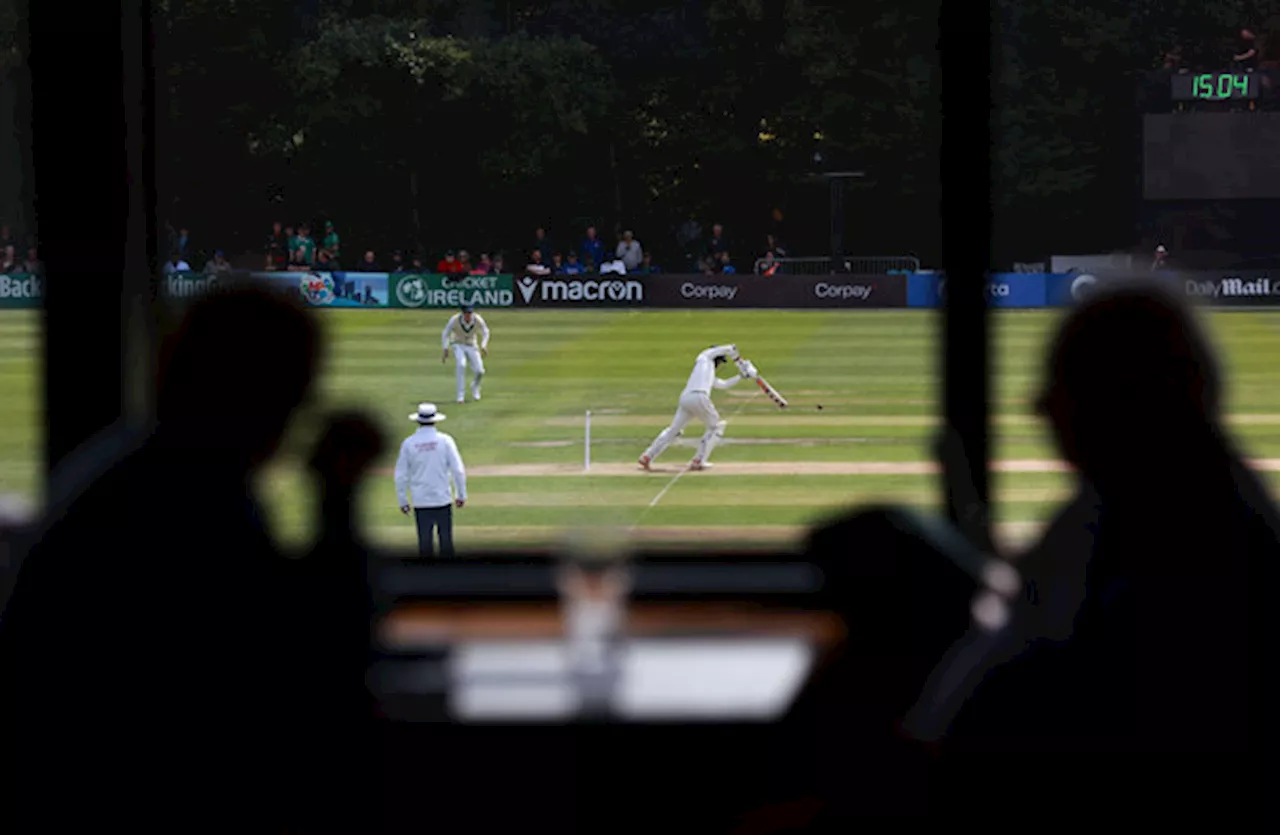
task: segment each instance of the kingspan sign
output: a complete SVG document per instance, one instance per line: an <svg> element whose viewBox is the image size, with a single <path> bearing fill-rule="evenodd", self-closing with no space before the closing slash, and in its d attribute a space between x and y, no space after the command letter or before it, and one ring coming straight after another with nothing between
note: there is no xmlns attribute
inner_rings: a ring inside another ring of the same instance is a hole
<svg viewBox="0 0 1280 835"><path fill-rule="evenodd" d="M645 303L645 287L641 281L629 279L541 277L525 275L515 283L520 302L530 306L635 306Z"/></svg>

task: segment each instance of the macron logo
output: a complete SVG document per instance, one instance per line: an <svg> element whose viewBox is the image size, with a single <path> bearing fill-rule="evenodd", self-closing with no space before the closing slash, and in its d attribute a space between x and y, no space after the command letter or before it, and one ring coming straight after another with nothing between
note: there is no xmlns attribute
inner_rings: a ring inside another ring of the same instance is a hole
<svg viewBox="0 0 1280 835"><path fill-rule="evenodd" d="M518 281L517 285L523 299L526 304L530 303L534 292L537 286L537 279L527 276L525 276Z"/></svg>

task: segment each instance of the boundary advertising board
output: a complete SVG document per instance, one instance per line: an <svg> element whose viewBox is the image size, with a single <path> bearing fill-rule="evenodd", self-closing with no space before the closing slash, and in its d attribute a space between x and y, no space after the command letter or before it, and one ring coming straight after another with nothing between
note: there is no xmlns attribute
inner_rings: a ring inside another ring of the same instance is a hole
<svg viewBox="0 0 1280 835"><path fill-rule="evenodd" d="M393 274L390 278L389 307L416 309L456 308L464 305L471 305L478 308L497 308L514 306L513 275Z"/></svg>
<svg viewBox="0 0 1280 835"><path fill-rule="evenodd" d="M846 275L766 277L751 275L674 275L659 274L640 276L522 276L515 283L517 307L588 307L696 309L707 308L772 309L823 308L902 308L907 306L906 276L862 276Z"/></svg>

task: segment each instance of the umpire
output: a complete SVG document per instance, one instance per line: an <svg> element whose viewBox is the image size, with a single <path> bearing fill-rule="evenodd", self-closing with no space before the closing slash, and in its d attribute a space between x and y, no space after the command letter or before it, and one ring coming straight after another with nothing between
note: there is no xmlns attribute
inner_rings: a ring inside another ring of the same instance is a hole
<svg viewBox="0 0 1280 835"><path fill-rule="evenodd" d="M455 441L450 435L438 431L435 425L446 418L432 403L420 403L416 413L410 415L409 419L419 424L419 429L402 443L395 469L395 484L401 511L407 515L412 507L417 525L420 555L425 558L433 557L433 534L438 531L441 557L454 556L452 536L452 506L462 508L466 500L466 471Z"/></svg>

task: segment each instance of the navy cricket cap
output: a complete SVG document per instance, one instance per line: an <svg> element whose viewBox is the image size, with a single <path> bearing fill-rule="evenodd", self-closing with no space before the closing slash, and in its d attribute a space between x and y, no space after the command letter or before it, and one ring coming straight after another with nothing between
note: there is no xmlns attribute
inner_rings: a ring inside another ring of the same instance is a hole
<svg viewBox="0 0 1280 835"><path fill-rule="evenodd" d="M474 313L474 307L469 304L465 304L461 306L461 313Z"/></svg>

